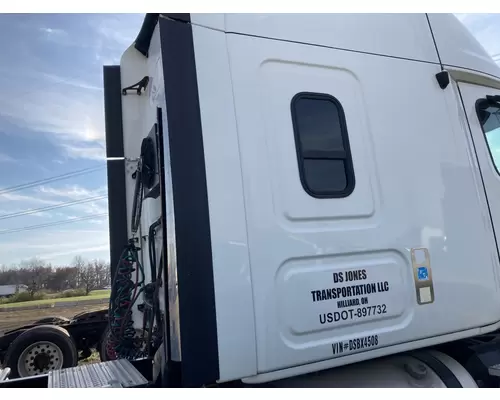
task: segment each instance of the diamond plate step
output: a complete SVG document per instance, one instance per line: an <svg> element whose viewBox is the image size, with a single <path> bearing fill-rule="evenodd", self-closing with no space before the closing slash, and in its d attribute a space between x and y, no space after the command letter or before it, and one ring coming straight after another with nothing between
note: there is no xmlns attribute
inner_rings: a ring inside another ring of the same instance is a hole
<svg viewBox="0 0 500 400"><path fill-rule="evenodd" d="M128 360L122 359L79 366L60 370L50 371L48 375L48 388L80 388L127 387L134 387L147 384L148 382L133 366Z"/></svg>

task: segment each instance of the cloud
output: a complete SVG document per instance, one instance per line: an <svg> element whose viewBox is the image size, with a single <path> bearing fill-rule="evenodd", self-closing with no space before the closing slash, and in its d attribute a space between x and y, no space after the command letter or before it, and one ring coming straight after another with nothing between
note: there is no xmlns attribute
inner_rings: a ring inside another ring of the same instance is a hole
<svg viewBox="0 0 500 400"><path fill-rule="evenodd" d="M67 158L74 159L87 159L91 160L102 161L106 159L106 152L104 147L98 143L92 146L93 145L80 144L79 146L74 144L66 144L62 143L60 147L64 150L64 153Z"/></svg>
<svg viewBox="0 0 500 400"><path fill-rule="evenodd" d="M69 77L65 77L51 74L47 73L42 73L41 76L42 78L57 84L76 87L75 88L84 89L95 90L93 91L103 92L103 86L96 86L81 80Z"/></svg>
<svg viewBox="0 0 500 400"><path fill-rule="evenodd" d="M107 224L109 223L105 220L101 219L94 219L96 220L91 219L86 222L89 222L91 224L98 225L102 225Z"/></svg>
<svg viewBox="0 0 500 400"><path fill-rule="evenodd" d="M96 46L96 59L101 62L104 59L113 60L115 64L120 58L122 53L133 43L137 36L140 28L144 19L144 14L124 14L120 15L110 15L103 18L97 18L91 21L91 26L97 35Z"/></svg>
<svg viewBox="0 0 500 400"><path fill-rule="evenodd" d="M472 34L490 55L491 56L495 56L500 55L500 42L498 39L500 36L500 14L454 14ZM497 56L493 58L499 63L500 60Z"/></svg>
<svg viewBox="0 0 500 400"><path fill-rule="evenodd" d="M56 188L51 186L40 186L37 190L37 192L44 196L59 198L60 200L56 203L63 203L67 201L74 201L86 199L93 197L107 195L107 187L105 186L92 190L90 190L79 185L67 185L65 186ZM70 210L76 210L86 214L102 214L108 212L107 198L105 198L85 203L72 205ZM73 215L61 214L62 217L70 219L80 217L83 215ZM99 223L94 221L90 220L89 223Z"/></svg>
<svg viewBox="0 0 500 400"><path fill-rule="evenodd" d="M9 163L16 162L16 160L10 156L5 154L0 153L0 163Z"/></svg>
<svg viewBox="0 0 500 400"><path fill-rule="evenodd" d="M68 36L67 32L62 29L46 27L40 27L39 29L42 33L46 34L46 36L50 38L64 36Z"/></svg>
<svg viewBox="0 0 500 400"><path fill-rule="evenodd" d="M14 192L0 194L0 203L3 209L0 213L0 217L3 215L27 211L35 209L61 205L68 202L83 200L99 196L107 196L107 187L103 186L96 189L89 189L79 185L74 184L57 187L45 185L40 186L34 189L32 193L28 194L22 194ZM55 220L62 220L82 217L83 216L95 214L103 214L108 212L108 199L106 197L79 204L72 204L68 207L55 210L46 210L26 215L30 217L33 216L49 218ZM85 221L91 224L101 224L100 220L96 219L95 221L91 220ZM72 215L68 215L67 210L71 211ZM7 206L15 205L11 208Z"/></svg>
<svg viewBox="0 0 500 400"><path fill-rule="evenodd" d="M2 193L0 196L0 202L13 202L36 203L50 205L54 205L59 204L59 201L41 198L36 195L24 195L16 193Z"/></svg>
<svg viewBox="0 0 500 400"><path fill-rule="evenodd" d="M0 93L0 115L11 119L17 125L32 131L55 135L57 140L69 141L92 142L104 140L104 113L102 107L102 94L94 90L75 88L70 91L61 89L49 88L37 91L25 96L18 102L16 90L7 88Z"/></svg>
<svg viewBox="0 0 500 400"><path fill-rule="evenodd" d="M24 259L30 259L35 257L56 263L60 265L70 261L69 255L92 253L92 257L96 257L109 259L109 238L106 225L103 225L101 230L73 229L75 230L53 228L45 230L43 235L37 234L31 236L29 241L16 239L7 240L5 236L0 243L0 253L2 256L2 264L8 264L17 263ZM20 237L26 233L19 233Z"/></svg>
<svg viewBox="0 0 500 400"><path fill-rule="evenodd" d="M57 16L33 19L30 25L34 25L38 35L25 40L14 50L22 57L18 63L5 64L0 68L3 72L0 95L0 115L10 123L29 131L47 135L60 147L63 155L70 159L102 160L105 158L104 143L104 119L102 77L103 60L117 62L125 49L133 43L143 20L143 15L90 14L68 18ZM51 42L48 53L60 56L53 59L42 53L44 42ZM18 25L20 37L28 31ZM1 128L7 129L6 121L2 121ZM71 54L76 55L72 66ZM20 19L26 22L28 17Z"/></svg>
<svg viewBox="0 0 500 400"><path fill-rule="evenodd" d="M6 215L13 214L21 213L26 211L30 211L31 210L21 209L11 209L7 210L3 209L0 209L0 217L2 217ZM47 212L41 212L43 211L39 212L30 213L29 216L41 217L48 218L52 218L52 215Z"/></svg>
<svg viewBox="0 0 500 400"><path fill-rule="evenodd" d="M89 90L99 92L103 92L103 87L90 83L88 80L79 78L74 76L67 76L59 74L54 74L53 71L49 72L42 69L36 68L29 65L22 65L14 69L8 66L0 66L0 72L6 78L11 79L15 79L21 75L28 86L35 90L22 91L19 94L19 86L14 87L15 91L14 93L13 91L14 99L23 98L43 89L48 89L52 90L56 89L58 85L74 87L78 89ZM71 73L73 71L66 71Z"/></svg>
<svg viewBox="0 0 500 400"><path fill-rule="evenodd" d="M104 199L99 201L82 204L80 207L82 210L89 214L101 214L106 213L108 212L107 199ZM100 220L89 220L86 222L97 224L95 223L100 224Z"/></svg>
<svg viewBox="0 0 500 400"><path fill-rule="evenodd" d="M79 185L74 184L72 185L66 185L61 187L55 188L51 186L47 186L43 185L38 187L37 191L42 194L58 197L62 197L67 198L73 200L79 200L96 196L103 195L107 194L107 187L105 186L99 188L94 190L90 190Z"/></svg>
<svg viewBox="0 0 500 400"><path fill-rule="evenodd" d="M48 261L57 257L71 255L79 255L91 252L94 253L98 251L102 251L107 250L109 251L109 244L104 243L99 245L90 247L81 247L80 245L70 250L61 252L56 252L45 254L39 256L40 259Z"/></svg>

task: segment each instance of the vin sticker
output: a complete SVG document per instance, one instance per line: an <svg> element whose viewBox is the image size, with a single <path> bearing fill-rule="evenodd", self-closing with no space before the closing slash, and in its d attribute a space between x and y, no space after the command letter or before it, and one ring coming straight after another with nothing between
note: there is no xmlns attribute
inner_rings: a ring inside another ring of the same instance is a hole
<svg viewBox="0 0 500 400"><path fill-rule="evenodd" d="M373 335L364 337L337 342L332 344L332 349L333 355L338 355L347 354L353 351L360 350L365 350L373 348L378 346L379 340L378 335Z"/></svg>

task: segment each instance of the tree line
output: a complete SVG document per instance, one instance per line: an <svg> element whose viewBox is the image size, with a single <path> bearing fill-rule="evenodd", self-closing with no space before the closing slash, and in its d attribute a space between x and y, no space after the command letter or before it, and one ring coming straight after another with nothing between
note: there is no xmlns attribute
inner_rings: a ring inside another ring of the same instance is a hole
<svg viewBox="0 0 500 400"><path fill-rule="evenodd" d="M111 284L111 273L109 263L99 260L85 260L80 256L76 256L71 264L67 266L54 266L37 258L22 262L20 265L14 267L0 266L0 285L18 285L22 284L26 285L32 297L37 293L42 291L55 292L61 292L68 290L83 289L87 295L91 290L101 289Z"/></svg>

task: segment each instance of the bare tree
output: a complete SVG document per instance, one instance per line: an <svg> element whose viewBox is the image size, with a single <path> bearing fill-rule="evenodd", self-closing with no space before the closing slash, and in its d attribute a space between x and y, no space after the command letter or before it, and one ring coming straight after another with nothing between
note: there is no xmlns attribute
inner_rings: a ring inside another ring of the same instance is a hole
<svg viewBox="0 0 500 400"><path fill-rule="evenodd" d="M54 270L50 277L47 285L50 290L61 292L62 291L70 289L77 289L78 269L75 267L69 267L64 267L53 268Z"/></svg>
<svg viewBox="0 0 500 400"><path fill-rule="evenodd" d="M109 265L103 261L101 260L93 260L92 264L94 269L96 281L96 287L99 288L103 288L110 283L110 276Z"/></svg>
<svg viewBox="0 0 500 400"><path fill-rule="evenodd" d="M76 281L76 287L80 287L82 286L82 282L80 281L81 277L81 271L85 270L86 262L82 256L78 255L74 257L72 264L75 269L76 267L77 272Z"/></svg>
<svg viewBox="0 0 500 400"><path fill-rule="evenodd" d="M73 260L72 265L77 268L80 268L86 265L86 260L80 255L76 255Z"/></svg>
<svg viewBox="0 0 500 400"><path fill-rule="evenodd" d="M111 285L112 281L110 264L111 263L107 262L105 264L105 270L104 277L105 285Z"/></svg>
<svg viewBox="0 0 500 400"><path fill-rule="evenodd" d="M93 290L97 289L97 279L94 266L92 263L88 263L78 267L78 276L79 286L85 290L86 296Z"/></svg>
<svg viewBox="0 0 500 400"><path fill-rule="evenodd" d="M0 265L0 285L15 285L24 284L28 286L28 290L32 297L41 290L48 290L56 292L60 292L66 290L80 288L85 289L87 293L97 288L103 288L111 283L111 273L109 263L102 260L94 260L90 263L80 256L76 256L71 265L53 267L42 260L35 258L24 261L18 265L13 265L7 266Z"/></svg>
<svg viewBox="0 0 500 400"><path fill-rule="evenodd" d="M52 268L51 266L45 266L45 262L37 258L32 259L27 261L22 262L22 268L26 271L28 276L23 279L27 285L31 297L33 298L37 292L43 289L47 284Z"/></svg>

